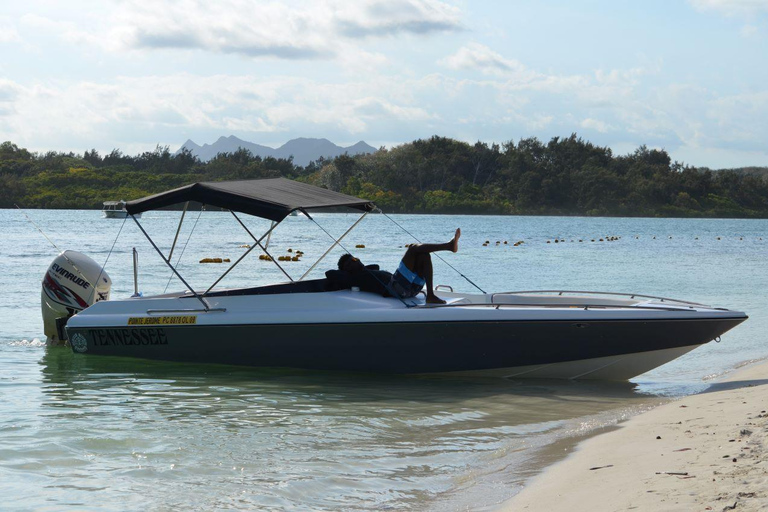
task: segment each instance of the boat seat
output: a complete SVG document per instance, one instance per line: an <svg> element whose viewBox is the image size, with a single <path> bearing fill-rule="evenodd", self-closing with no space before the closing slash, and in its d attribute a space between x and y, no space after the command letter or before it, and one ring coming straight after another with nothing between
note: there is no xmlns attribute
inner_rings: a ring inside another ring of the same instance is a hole
<svg viewBox="0 0 768 512"><path fill-rule="evenodd" d="M271 285L247 288L222 290L211 292L206 297L236 296L247 295L264 295L294 293L316 293L320 292L333 291L333 288L329 286L328 279L318 279Z"/></svg>

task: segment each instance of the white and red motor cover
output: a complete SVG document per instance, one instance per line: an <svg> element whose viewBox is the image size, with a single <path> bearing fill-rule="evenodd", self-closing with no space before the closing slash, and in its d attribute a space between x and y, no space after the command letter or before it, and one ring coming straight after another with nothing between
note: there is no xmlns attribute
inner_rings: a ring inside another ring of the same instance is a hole
<svg viewBox="0 0 768 512"><path fill-rule="evenodd" d="M97 302L110 299L111 279L98 263L89 257L76 251L65 250L55 258L47 270L42 282L41 302L45 332L49 343L59 343L63 341L63 326L66 322L56 320L68 318Z"/></svg>

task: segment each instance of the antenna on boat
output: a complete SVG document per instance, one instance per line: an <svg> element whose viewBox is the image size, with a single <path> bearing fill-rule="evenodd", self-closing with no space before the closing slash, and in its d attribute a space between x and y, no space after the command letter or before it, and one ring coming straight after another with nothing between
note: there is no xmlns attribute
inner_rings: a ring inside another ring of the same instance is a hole
<svg viewBox="0 0 768 512"><path fill-rule="evenodd" d="M437 253L432 254L439 259L449 267L457 273L478 290L484 294L488 293L486 292L460 271L451 265ZM376 210L414 239L419 243L423 243L418 238L398 223L384 212L376 205Z"/></svg>
<svg viewBox="0 0 768 512"><path fill-rule="evenodd" d="M27 213L16 204L14 205L26 218L41 234L59 253L63 252L42 230L27 214Z"/></svg>
<svg viewBox="0 0 768 512"><path fill-rule="evenodd" d="M27 213L16 204L14 205L26 218L41 234L54 248L69 264L71 264L75 271L77 271L81 278L90 284L92 289L95 290L95 286L87 278L82 271L80 271L76 264L66 255L66 251L62 251L43 231L30 217ZM97 280L98 283L98 277Z"/></svg>

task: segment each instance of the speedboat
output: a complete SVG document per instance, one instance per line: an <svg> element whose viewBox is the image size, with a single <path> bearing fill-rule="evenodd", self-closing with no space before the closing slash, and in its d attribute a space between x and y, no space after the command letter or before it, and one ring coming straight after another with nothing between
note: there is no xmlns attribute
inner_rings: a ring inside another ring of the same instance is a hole
<svg viewBox="0 0 768 512"><path fill-rule="evenodd" d="M437 289L445 304L427 304L423 295L412 298L388 297L355 289L340 289L329 279L304 279L368 213L380 210L369 201L285 179L274 179L197 183L126 203L126 210L187 290L174 293L109 300L109 280L104 270L79 252L65 251L51 265L43 283L43 306L48 340L67 342L76 354L118 356L158 360L331 371L406 374L442 374L548 378L626 380L664 364L718 337L748 318L745 313L684 301L644 295L555 290L493 293L462 293L444 285ZM136 220L138 213L194 201L230 211L254 242L207 290L193 290ZM314 221L312 211L333 207L358 209L361 216L300 279L293 279L269 253L264 241L293 210ZM215 289L217 282L257 247L284 272L289 282L248 288ZM253 215L273 221L268 231L258 238L247 229L237 214Z"/></svg>
<svg viewBox="0 0 768 512"><path fill-rule="evenodd" d="M128 213L125 208L126 201L120 200L122 201L107 201L103 202L102 213L103 218L116 218L123 219L128 217ZM139 217L140 219L140 214L137 214Z"/></svg>

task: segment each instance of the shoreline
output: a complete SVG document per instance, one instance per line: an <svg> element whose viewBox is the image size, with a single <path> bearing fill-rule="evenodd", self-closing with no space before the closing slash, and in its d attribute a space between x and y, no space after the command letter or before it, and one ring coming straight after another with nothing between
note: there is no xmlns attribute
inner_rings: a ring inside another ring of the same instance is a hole
<svg viewBox="0 0 768 512"><path fill-rule="evenodd" d="M529 481L518 494L497 506L499 511L587 511L591 512L629 510L763 510L768 508L768 461L764 460L768 445L768 362L762 361L740 369L700 393L669 402L633 417L608 431L578 443L573 452Z"/></svg>
<svg viewBox="0 0 768 512"><path fill-rule="evenodd" d="M768 214L761 216L739 216L735 215L721 216L692 215L688 216L637 214L639 215L614 214L589 215L585 213L569 213L565 212L551 213L521 213L465 212L461 213L451 212L430 212L416 211L404 212L386 211L387 215L447 216L492 217L552 217L598 219L663 219L686 220L768 220ZM61 208L55 208L31 206L22 207L14 206L0 206L0 210L45 211L103 211L103 207L89 207L85 206ZM155 211L177 212L182 211L183 207L175 208L171 207L159 209ZM319 213L349 214L355 212L339 211L326 211L318 210ZM208 212L226 212L226 210L210 207L202 211ZM201 211L195 208L191 208L187 211Z"/></svg>

